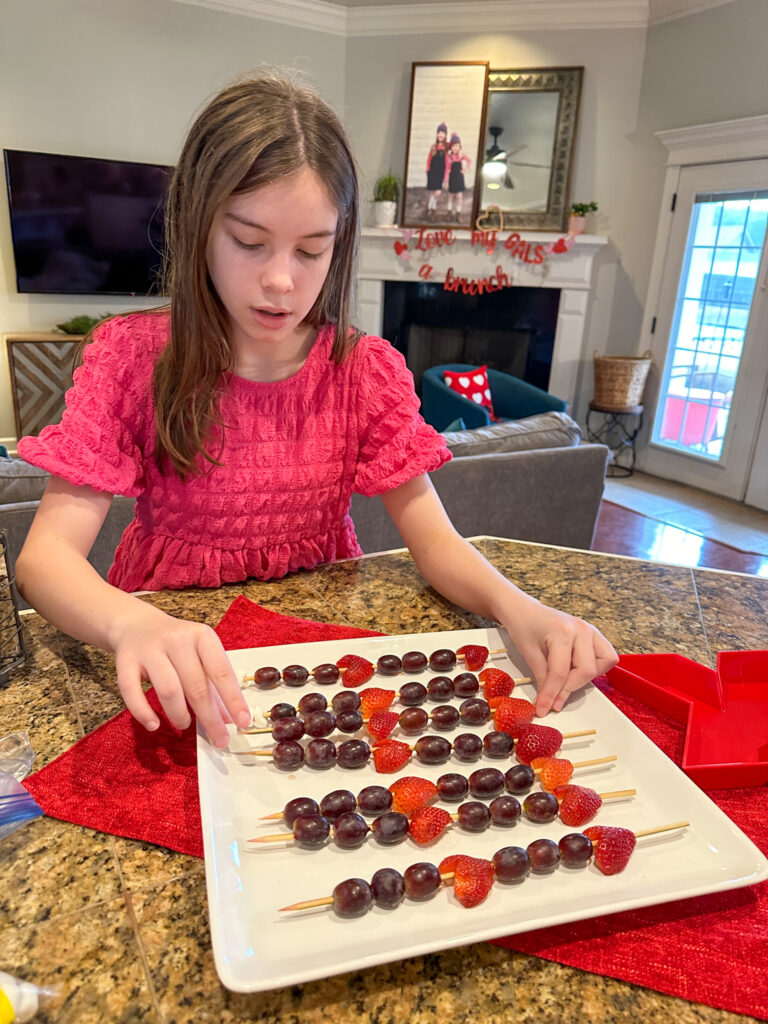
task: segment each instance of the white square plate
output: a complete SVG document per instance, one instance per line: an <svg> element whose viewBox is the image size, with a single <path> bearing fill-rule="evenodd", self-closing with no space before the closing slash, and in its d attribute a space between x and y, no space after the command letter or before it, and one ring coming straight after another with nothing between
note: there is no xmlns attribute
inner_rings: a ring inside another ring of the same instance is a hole
<svg viewBox="0 0 768 1024"><path fill-rule="evenodd" d="M539 826L524 819L510 830L493 826L479 835L452 828L427 848L408 840L395 847L380 847L371 836L358 851L341 850L332 843L312 852L287 844L247 845L248 838L287 830L283 822L260 822L261 816L281 810L289 799L304 795L319 799L336 788L358 791L369 784L387 785L407 774L435 779L449 770L468 775L479 767L506 767L516 761L449 762L431 767L412 762L395 775L379 775L374 769L314 771L304 766L289 774L277 770L268 758L241 758L233 751L257 747L272 748L271 736L234 736L229 750L217 751L198 733L198 771L212 942L217 971L225 987L240 992L267 990L442 949L570 921L752 884L768 877L768 860L696 785L594 687L577 693L561 713L545 720L565 732L594 728L596 735L564 742L561 755L574 761L616 753L618 760L611 765L577 771L573 779L600 792L636 788L635 798L606 802L593 822L640 830L688 819L689 828L640 839L625 871L608 878L592 865L579 871L560 867L551 875L531 876L515 886L496 883L484 904L469 910L461 906L447 887L422 904L406 900L397 910L374 909L359 919L341 920L328 907L295 913L278 913L285 904L330 895L337 882L352 876L369 879L380 866L403 869L417 861L437 862L455 851L489 858L504 845L526 846L537 837L557 839L571 830L559 821ZM375 663L380 654L455 648L471 642L494 648L509 647L500 631L482 629L322 642L229 652L238 678L261 666L334 662L347 653L358 653ZM266 710L281 699L296 705L302 694L317 688L330 699L340 686L304 686L266 691L244 690L251 706ZM428 674L373 677L367 685L397 690L404 681L429 679ZM518 675L523 673L504 655L489 663ZM533 685L517 686L514 695L533 698ZM487 732L491 725L441 734L449 738L463 731Z"/></svg>

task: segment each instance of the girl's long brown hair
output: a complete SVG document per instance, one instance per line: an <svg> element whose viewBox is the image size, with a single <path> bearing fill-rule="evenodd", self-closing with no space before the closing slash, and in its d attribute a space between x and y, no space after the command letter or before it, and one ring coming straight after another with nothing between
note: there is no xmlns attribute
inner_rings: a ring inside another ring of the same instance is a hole
<svg viewBox="0 0 768 1024"><path fill-rule="evenodd" d="M216 96L196 119L185 142L169 188L166 210L166 245L162 275L162 293L170 297L171 323L170 341L156 364L153 381L157 428L155 458L161 469L167 459L181 478L199 472L198 454L217 465L216 457L209 451L212 427L221 425L217 399L223 374L234 366L228 316L209 278L205 249L214 214L225 199L277 181L307 166L318 175L340 215L332 260L322 289L305 322L316 328L328 323L337 326L331 356L337 364L361 334L351 330L350 311L359 233L359 196L354 161L340 120L315 93L274 72L236 82Z"/></svg>

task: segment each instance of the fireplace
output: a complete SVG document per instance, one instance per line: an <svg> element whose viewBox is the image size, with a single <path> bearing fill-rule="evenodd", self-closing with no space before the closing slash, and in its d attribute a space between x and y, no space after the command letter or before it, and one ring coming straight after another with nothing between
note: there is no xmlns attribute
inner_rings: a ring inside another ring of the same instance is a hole
<svg viewBox="0 0 768 1024"><path fill-rule="evenodd" d="M448 362L485 363L521 376L566 401L572 410L576 401L580 368L592 358L593 347L585 338L595 258L608 241L604 236L580 235L563 254L554 255L538 265L510 257L504 243L509 233L499 233L492 247L474 245L469 231L451 231L452 240L441 247L419 248L422 232L395 229L363 228L357 294L356 321L365 332L384 336L403 351L417 379L426 366ZM471 281L497 274L500 269L505 277L505 287L479 296L444 287L460 275ZM557 234L524 231L522 238L533 246L557 241ZM448 307L448 320L433 320L444 298L458 302ZM497 315L497 304L508 300L514 304ZM389 298L397 294L397 286L403 286L402 298ZM401 325L408 323L407 338Z"/></svg>
<svg viewBox="0 0 768 1024"><path fill-rule="evenodd" d="M482 364L528 381L544 390L548 389L559 306L559 289L520 287L505 289L489 294L470 296L445 290L440 284L425 282L387 281L384 286L383 335L403 354L414 377L417 393L421 394L421 376L431 366L454 363Z"/></svg>

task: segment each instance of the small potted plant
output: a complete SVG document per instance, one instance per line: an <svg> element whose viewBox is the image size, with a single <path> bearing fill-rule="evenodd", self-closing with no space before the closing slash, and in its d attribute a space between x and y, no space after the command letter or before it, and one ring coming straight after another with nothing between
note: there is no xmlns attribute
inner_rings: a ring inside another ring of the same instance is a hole
<svg viewBox="0 0 768 1024"><path fill-rule="evenodd" d="M573 203L570 210L569 229L569 234L574 235L583 233L586 225L586 218L587 214L598 210L598 204L594 201L583 203Z"/></svg>
<svg viewBox="0 0 768 1024"><path fill-rule="evenodd" d="M374 187L374 205L376 226L383 227L396 225L397 205L400 192L400 182L390 171L388 173L377 180Z"/></svg>

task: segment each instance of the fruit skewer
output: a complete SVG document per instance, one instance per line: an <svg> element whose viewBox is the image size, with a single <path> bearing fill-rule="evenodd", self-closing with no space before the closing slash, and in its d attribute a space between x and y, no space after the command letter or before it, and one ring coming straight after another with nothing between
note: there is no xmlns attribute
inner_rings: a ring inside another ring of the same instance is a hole
<svg viewBox="0 0 768 1024"><path fill-rule="evenodd" d="M553 793L537 792L529 795L522 805L513 795L499 795L488 805L479 801L463 802L454 814L440 807L428 806L417 808L409 817L399 811L388 811L376 817L369 826L362 815L354 811L339 814L333 821L320 813L299 815L294 821L292 831L248 839L248 843L261 844L292 841L304 848L314 849L324 845L329 835L340 848L355 849L364 844L369 832L380 845L394 845L409 836L419 845L431 843L454 825L470 833L481 833L491 826L512 827L524 816L536 824L549 824L558 814L559 800ZM599 794L589 788L567 786L562 800L565 805L571 790L578 790L577 801L571 801L570 814L562 819L568 826L582 826L594 817L606 799L623 799L636 795L635 788Z"/></svg>
<svg viewBox="0 0 768 1024"><path fill-rule="evenodd" d="M453 752L461 762L477 761L484 752L489 756L500 757L497 742L505 746L504 757L511 752L510 736L506 733L492 732L482 737L474 733L462 733L455 737L452 744L443 736L431 735L420 737L413 746L394 740L383 740L372 750L365 741L358 739L347 740L338 745L325 738L312 739L305 748L295 740L282 740L271 749L234 752L239 756L271 757L279 770L292 771L304 763L315 770L325 770L337 762L341 767L353 769L361 768L373 757L375 770L380 773L393 773L404 767L414 754L421 763L433 765L444 764ZM529 763L534 758L551 756L558 751L563 740L593 735L597 732L593 729L563 733L550 727L530 725L523 732L514 749L520 763Z"/></svg>
<svg viewBox="0 0 768 1024"><path fill-rule="evenodd" d="M368 681L376 672L386 676L393 676L402 673L419 673L428 669L437 672L451 671L459 661L463 661L469 671L476 671L484 666L489 657L508 654L505 649L491 650L481 645L465 645L457 650L439 649L428 656L422 652L416 651L407 652L401 657L394 654L381 655L375 665L364 657L348 653L334 663L324 663L312 669L297 664L286 666L281 670L273 666L264 666L256 669L252 675L245 674L241 680L244 686L252 683L257 689L271 689L281 684L292 686L303 686L311 676L320 684L336 683L341 677L344 687L358 686Z"/></svg>
<svg viewBox="0 0 768 1024"><path fill-rule="evenodd" d="M241 732L251 735L271 734L276 741L287 739L297 740L307 735L313 738L325 738L336 730L347 733L354 732L363 724L376 741L387 738L398 726L405 735L417 735L431 726L440 731L449 731L461 725L484 725L492 718L498 730L507 733L513 738L518 737L535 716L534 705L528 701L516 698L501 698L494 709L482 698L473 697L464 700L458 708L449 704L440 705L431 714L420 707L407 707L399 713L388 711L375 711L368 716L343 712L338 716L331 710L319 708L319 701L304 704L319 709L306 711L302 716L278 716L271 726L250 728Z"/></svg>
<svg viewBox="0 0 768 1024"><path fill-rule="evenodd" d="M448 676L436 676L425 686L421 683L407 683L398 690L385 690L375 686L358 691L347 689L334 694L331 700L331 709L337 718L348 713L359 712L356 728L337 726L342 732L355 732L365 720L378 712L387 712L396 700L408 708L416 708L430 700L438 704L456 697L469 698L477 695L482 680L485 699L495 709L504 697L509 697L516 684L532 682L527 676L513 677L501 669L484 669L479 678L470 672L464 672L452 679ZM301 697L296 707L284 700L274 704L264 715L265 719L296 718L298 714L305 716L317 711L328 711L329 701L325 694L313 689ZM246 736L263 729L250 728L238 730ZM527 713L531 702L525 699L522 711Z"/></svg>
<svg viewBox="0 0 768 1024"><path fill-rule="evenodd" d="M635 832L625 828L609 826L591 826L582 832L570 833L556 843L547 839L536 839L525 848L510 846L499 849L490 860L456 854L445 857L438 866L428 862L412 863L402 874L394 868L379 868L369 883L359 878L346 879L336 885L331 896L298 902L278 909L283 912L331 906L339 917L350 918L362 916L375 904L384 909L396 909L406 897L414 901L423 901L433 896L441 886L453 886L456 897L464 907L471 908L483 902L491 890L494 880L504 883L518 883L530 873L549 874L561 863L570 868L584 868L592 861L603 874L612 875L625 869L639 838L688 827L688 820Z"/></svg>
<svg viewBox="0 0 768 1024"><path fill-rule="evenodd" d="M342 814L352 812L373 816L393 810L407 815L438 800L451 803L462 801L468 796L478 799L494 799L506 791L517 796L525 794L532 788L537 774L544 774L550 766L557 785L564 785L570 778L574 769L610 763L616 760L616 754L574 763L563 759L542 759L546 763L536 769L523 765L514 765L504 773L495 768L481 768L467 776L457 773L448 773L439 777L435 783L423 777L407 776L398 779L387 788L379 785L366 786L356 796L352 791L344 789L332 790L318 802L310 797L295 797L288 801L282 811L262 816L261 821L283 821L290 829L298 816L309 814L320 814L332 821Z"/></svg>

